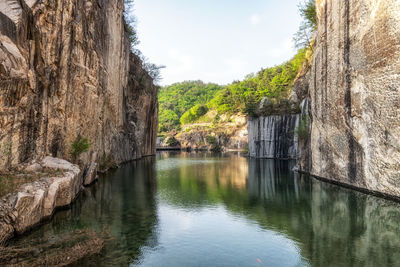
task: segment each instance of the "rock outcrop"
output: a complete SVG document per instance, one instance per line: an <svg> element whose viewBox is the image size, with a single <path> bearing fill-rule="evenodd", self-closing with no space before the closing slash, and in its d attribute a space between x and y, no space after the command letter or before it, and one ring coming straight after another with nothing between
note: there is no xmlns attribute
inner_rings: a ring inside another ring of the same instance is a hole
<svg viewBox="0 0 400 267"><path fill-rule="evenodd" d="M90 143L90 151L81 155L80 160L87 170L92 163L106 156L119 163L135 159L155 153L155 141L157 129L157 88L142 66L141 60L130 52L130 44L123 15L125 1L67 0L3 0L0 4L0 144L11 152L1 156L3 165L13 165L50 155L61 158L69 158L70 145L79 135L88 138Z"/></svg>
<svg viewBox="0 0 400 267"><path fill-rule="evenodd" d="M50 157L46 157L40 164L41 167L59 170L63 172L59 176L43 178L33 183L24 185L18 190L18 193L10 194L0 200L0 245L4 244L5 242L16 234L21 234L25 232L38 224L46 218L50 217L57 208L63 207L69 205L75 198L81 189L83 181L82 174L78 166L72 164L64 160Z"/></svg>
<svg viewBox="0 0 400 267"><path fill-rule="evenodd" d="M303 86L309 87L311 129L309 139L304 147L308 152L302 151L299 165L303 171L341 183L394 196L400 197L400 0L345 0L341 1L329 0L317 0L318 26L315 40L313 62L309 75L309 84Z"/></svg>
<svg viewBox="0 0 400 267"><path fill-rule="evenodd" d="M209 151L217 152L230 151L241 151L246 149L248 145L248 137L247 118L242 115L237 115L229 117L223 115L221 121L219 121L217 125L213 125L213 123L198 123L185 125L180 133L174 136L177 140L181 148L186 150ZM168 145L169 140L167 138L162 146Z"/></svg>

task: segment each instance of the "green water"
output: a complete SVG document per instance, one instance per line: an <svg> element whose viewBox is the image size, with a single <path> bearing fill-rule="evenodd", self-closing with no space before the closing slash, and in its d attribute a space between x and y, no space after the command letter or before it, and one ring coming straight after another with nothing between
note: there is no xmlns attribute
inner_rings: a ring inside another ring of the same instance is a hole
<svg viewBox="0 0 400 267"><path fill-rule="evenodd" d="M99 182L83 192L71 209L57 213L51 222L15 242L19 244L28 244L48 239L53 236L72 232L77 229L93 229L99 232L108 229L113 239L107 242L100 256L85 258L76 265L83 266L279 266L400 266L400 204L332 185L291 172L294 162L248 159L235 154L221 156L209 154L161 153L155 158L149 158L128 164L102 177Z"/></svg>

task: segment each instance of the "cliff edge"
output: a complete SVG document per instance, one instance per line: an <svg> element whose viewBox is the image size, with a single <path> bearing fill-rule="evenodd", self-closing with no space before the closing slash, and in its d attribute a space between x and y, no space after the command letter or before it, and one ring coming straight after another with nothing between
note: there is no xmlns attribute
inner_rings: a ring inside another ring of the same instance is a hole
<svg viewBox="0 0 400 267"><path fill-rule="evenodd" d="M318 27L315 40L313 62L308 74L308 83L296 86L300 96L304 88L308 88L310 119L310 133L307 141L303 143L299 161L300 169L313 175L360 188L399 197L400 193L400 49L400 1L396 0L345 0L341 1L327 0L317 0Z"/></svg>
<svg viewBox="0 0 400 267"><path fill-rule="evenodd" d="M130 52L130 44L123 15L124 9L124 1L80 0L27 0L23 1L5 0L0 2L0 128L1 164L10 166L51 155L59 158L70 159L69 150L77 136L88 138L91 149L80 157L80 161L87 168L91 163L99 161L103 158L110 158L117 163L121 163L155 153L158 105L157 100L157 89L148 73L143 69L141 60Z"/></svg>

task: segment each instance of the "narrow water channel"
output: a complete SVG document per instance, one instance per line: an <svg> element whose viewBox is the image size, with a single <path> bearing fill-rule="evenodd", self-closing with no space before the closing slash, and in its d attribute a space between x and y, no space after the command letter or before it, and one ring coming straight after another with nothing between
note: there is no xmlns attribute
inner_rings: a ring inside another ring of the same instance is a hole
<svg viewBox="0 0 400 267"><path fill-rule="evenodd" d="M236 154L221 155L185 153L159 153L156 158L149 158L128 164L100 178L99 182L86 189L70 209L58 212L52 221L27 235L14 241L19 246L30 245L81 229L88 229L100 232L107 230L111 237L99 256L85 258L77 265L84 266L279 266L400 266L400 204L340 187L290 172L295 162L248 159Z"/></svg>

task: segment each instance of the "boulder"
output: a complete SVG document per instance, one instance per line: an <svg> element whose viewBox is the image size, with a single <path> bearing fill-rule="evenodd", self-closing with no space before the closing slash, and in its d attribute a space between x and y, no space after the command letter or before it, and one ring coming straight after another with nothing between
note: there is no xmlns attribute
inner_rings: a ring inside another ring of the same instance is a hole
<svg viewBox="0 0 400 267"><path fill-rule="evenodd" d="M79 167L67 161L60 159L50 157L46 157L41 163L43 167L61 170L65 172L59 177L47 177L21 187L18 193L6 196L0 203L0 245L3 244L15 234L13 233L21 234L35 226L45 219L51 216L57 208L67 206L75 199L81 188L83 181ZM35 168L40 164L36 163Z"/></svg>

